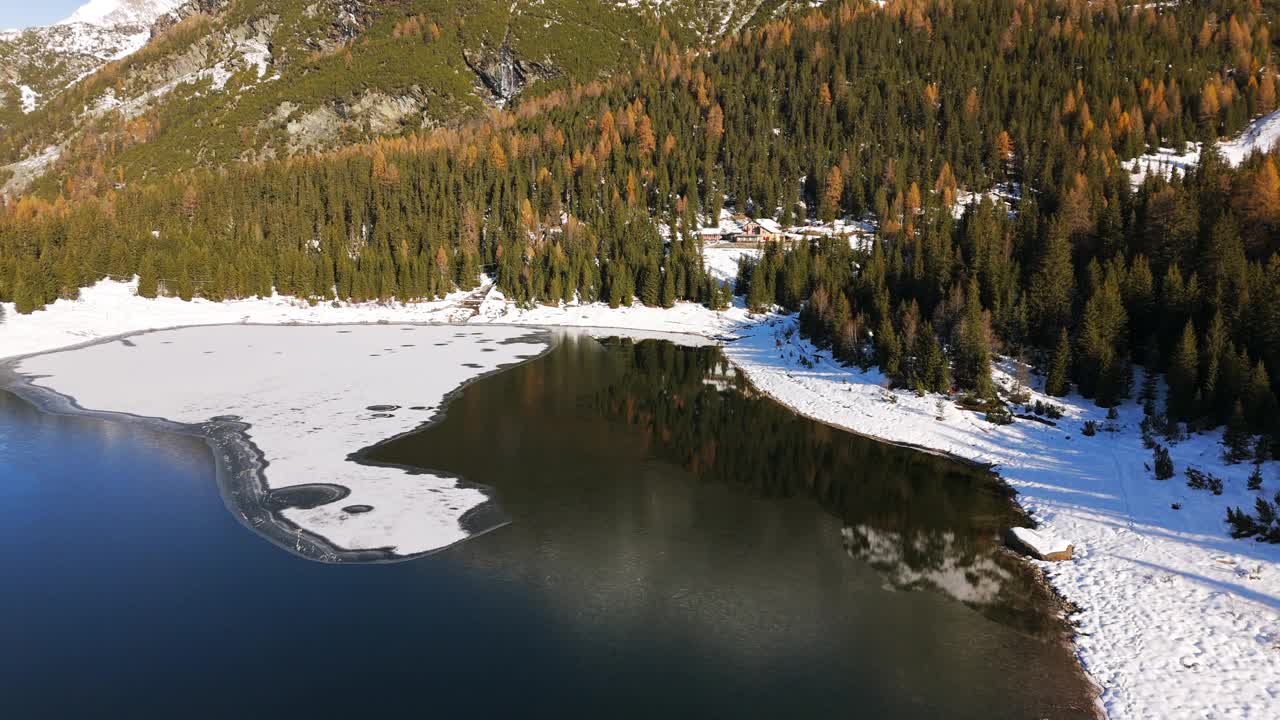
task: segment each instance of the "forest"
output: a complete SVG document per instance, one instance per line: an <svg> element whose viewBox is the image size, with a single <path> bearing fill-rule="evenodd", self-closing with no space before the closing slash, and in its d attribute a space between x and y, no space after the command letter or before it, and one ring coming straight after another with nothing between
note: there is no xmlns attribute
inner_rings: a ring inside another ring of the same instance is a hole
<svg viewBox="0 0 1280 720"><path fill-rule="evenodd" d="M1154 5L1073 0L897 0L883 4L853 2L752 27L706 51L681 49L664 32L643 63L611 79L559 88L467 125L293 158L194 171L120 186L91 198L23 197L0 213L0 298L29 313L104 276L141 275L140 294L220 299L280 292L314 300L414 300L474 286L482 270L520 304L583 300L668 306L680 300L725 306L728 292L704 273L695 229L725 208L783 223L848 217L873 220L879 231L865 251L831 239L768 249L758 263L743 266L737 288L752 308L800 312L803 332L846 362L878 366L899 384L925 392L959 390L980 403L996 398L990 368L993 354L1018 358L1044 371L1048 393L1062 395L1072 386L1105 408L1135 395L1148 404L1157 436L1184 421L1193 429L1229 425L1237 438L1280 437L1273 386L1280 368L1280 182L1276 156L1256 156L1233 168L1214 150L1214 142L1277 107L1275 1L1232 0ZM1124 160L1189 142L1202 142L1200 162L1186 175L1150 173L1135 186ZM1156 407L1156 374L1168 380L1168 401ZM1236 454L1265 457L1274 443L1265 440ZM1152 370L1132 388L1137 365Z"/></svg>

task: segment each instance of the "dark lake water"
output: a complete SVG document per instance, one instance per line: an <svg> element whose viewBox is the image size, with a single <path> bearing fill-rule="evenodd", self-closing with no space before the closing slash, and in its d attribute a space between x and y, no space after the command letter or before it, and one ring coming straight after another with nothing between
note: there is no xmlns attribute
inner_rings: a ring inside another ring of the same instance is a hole
<svg viewBox="0 0 1280 720"><path fill-rule="evenodd" d="M210 452L200 438L154 432L134 423L45 414L0 391L0 717L433 717L455 712L472 716L1012 718L1089 718L1088 695L1048 596L1024 564L999 549L999 532L1022 518L993 476L937 457L869 441L802 418L751 392L714 349L680 348L667 343L601 342L570 336L546 356L471 384L450 404L444 421L366 451L363 461L428 467L490 486L511 524L433 555L398 564L336 565L307 561L279 549L238 523L222 505Z"/></svg>

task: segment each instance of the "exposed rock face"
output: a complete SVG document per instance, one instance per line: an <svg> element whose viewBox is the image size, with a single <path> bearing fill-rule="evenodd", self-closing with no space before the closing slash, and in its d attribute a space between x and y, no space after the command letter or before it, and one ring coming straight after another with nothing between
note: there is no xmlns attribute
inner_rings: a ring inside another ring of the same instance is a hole
<svg viewBox="0 0 1280 720"><path fill-rule="evenodd" d="M162 15L151 25L150 34L151 40L183 20L197 14L215 15L230 5L231 0L189 0L186 3Z"/></svg>
<svg viewBox="0 0 1280 720"><path fill-rule="evenodd" d="M526 74L519 60L508 45L504 45L496 51L485 49L478 51L462 51L467 64L477 75L486 88L491 92L498 103L506 103L515 97L526 86Z"/></svg>
<svg viewBox="0 0 1280 720"><path fill-rule="evenodd" d="M468 67L475 73L481 84L488 92L496 105L503 106L517 96L532 82L542 79L549 79L557 75L556 71L541 63L528 61L519 57L506 41L498 49L484 48L477 50L463 50L463 57Z"/></svg>
<svg viewBox="0 0 1280 720"><path fill-rule="evenodd" d="M414 86L409 94L394 96L375 90L365 93L350 103L338 102L300 112L301 108L294 103L286 102L278 106L268 123L277 127L283 126L289 137L288 152L293 153L334 144L348 131L380 135L396 133L403 129L415 129L423 125L422 116L427 106L422 89Z"/></svg>

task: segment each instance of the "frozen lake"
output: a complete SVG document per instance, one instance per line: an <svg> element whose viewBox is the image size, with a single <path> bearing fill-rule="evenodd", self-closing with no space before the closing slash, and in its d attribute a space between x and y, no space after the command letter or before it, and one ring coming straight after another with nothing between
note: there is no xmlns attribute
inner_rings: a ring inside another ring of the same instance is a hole
<svg viewBox="0 0 1280 720"><path fill-rule="evenodd" d="M801 418L747 388L717 350L513 329L404 326L237 328L161 331L24 361L19 369L89 409L198 425L214 417L261 448L268 500L273 489L311 485L346 488L341 498L302 493L309 510L286 494L272 512L333 553L324 564L228 511L209 443L158 421L48 414L7 392L0 400L0 642L6 706L18 717L126 713L132 717L262 715L289 717L417 715L447 713L638 717L661 715L1024 718L1090 718L1089 698L1051 599L1024 564L1000 549L999 532L1022 519L992 475L939 457L877 443ZM213 357L252 344L252 366L223 369ZM435 488L446 513L419 498Z"/></svg>

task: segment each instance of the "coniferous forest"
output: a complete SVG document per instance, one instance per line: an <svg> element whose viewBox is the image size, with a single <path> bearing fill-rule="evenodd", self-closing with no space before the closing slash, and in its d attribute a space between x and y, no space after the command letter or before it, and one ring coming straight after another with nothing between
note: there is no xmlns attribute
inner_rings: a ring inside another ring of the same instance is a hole
<svg viewBox="0 0 1280 720"><path fill-rule="evenodd" d="M571 299L666 306L682 300L724 306L728 292L704 274L696 228L726 208L787 224L844 217L873 219L879 231L867 249L830 239L768 249L759 262L742 267L737 288L751 307L799 311L803 333L847 362L879 367L900 384L924 391L962 390L978 398L992 398L992 353L1023 358L1044 371L1049 394L1065 394L1071 385L1104 407L1138 395L1160 419L1280 436L1272 387L1280 370L1280 178L1276 156L1256 156L1233 168L1215 153L1213 142L1277 107L1275 1L1235 0L1167 4L1034 0L910 0L885 3L853 2L766 23L707 50L682 49L664 35L643 64L610 79L543 94L473 124L283 160L213 168L128 183L93 198L24 196L0 212L0 297L28 313L105 276L140 275L140 294L223 299L279 292L317 300L415 300L474 286L485 271L518 303L552 303ZM1136 188L1121 161L1188 142L1202 142L1200 162L1187 175L1151 173ZM1153 382L1132 388L1135 365L1166 374L1168 399L1158 408ZM955 211L966 192L986 197Z"/></svg>

